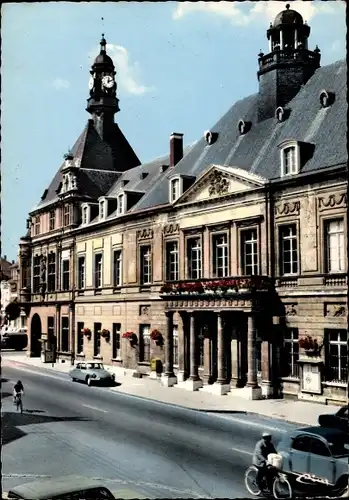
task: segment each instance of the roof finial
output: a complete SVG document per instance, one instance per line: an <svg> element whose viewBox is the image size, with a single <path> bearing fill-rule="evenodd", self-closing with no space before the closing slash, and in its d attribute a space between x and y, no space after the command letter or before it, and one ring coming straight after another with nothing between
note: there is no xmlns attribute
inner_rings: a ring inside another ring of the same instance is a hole
<svg viewBox="0 0 349 500"><path fill-rule="evenodd" d="M290 8L290 4L286 4L286 9L288 10Z"/></svg>
<svg viewBox="0 0 349 500"><path fill-rule="evenodd" d="M102 38L100 42L101 48L101 52L106 51L106 47L107 43L104 37L104 33L102 33Z"/></svg>

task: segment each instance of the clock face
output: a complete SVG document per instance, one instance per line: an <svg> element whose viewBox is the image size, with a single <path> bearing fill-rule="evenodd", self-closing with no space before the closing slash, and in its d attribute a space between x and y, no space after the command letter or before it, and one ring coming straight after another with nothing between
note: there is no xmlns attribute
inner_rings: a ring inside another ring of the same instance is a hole
<svg viewBox="0 0 349 500"><path fill-rule="evenodd" d="M109 75L103 77L102 82L103 86L107 88L112 88L114 84L114 79Z"/></svg>
<svg viewBox="0 0 349 500"><path fill-rule="evenodd" d="M91 77L89 80L89 89L91 90L93 88L94 84L94 79Z"/></svg>

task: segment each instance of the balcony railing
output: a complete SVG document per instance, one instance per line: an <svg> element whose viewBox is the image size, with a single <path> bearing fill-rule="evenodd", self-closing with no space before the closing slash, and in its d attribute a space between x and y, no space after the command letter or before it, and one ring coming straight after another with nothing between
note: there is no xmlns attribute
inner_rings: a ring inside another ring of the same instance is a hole
<svg viewBox="0 0 349 500"><path fill-rule="evenodd" d="M237 277L230 277L215 279L183 280L172 282L166 282L161 288L160 295L185 295L192 294L199 295L203 294L222 295L235 295L241 293L246 293L256 291L270 291L273 287L272 281L269 277L263 276L241 276Z"/></svg>
<svg viewBox="0 0 349 500"><path fill-rule="evenodd" d="M279 50L272 53L266 54L259 58L259 67L261 71L276 63L283 62L292 62L296 61L311 62L319 62L319 56L313 52L305 49L293 49L289 50Z"/></svg>

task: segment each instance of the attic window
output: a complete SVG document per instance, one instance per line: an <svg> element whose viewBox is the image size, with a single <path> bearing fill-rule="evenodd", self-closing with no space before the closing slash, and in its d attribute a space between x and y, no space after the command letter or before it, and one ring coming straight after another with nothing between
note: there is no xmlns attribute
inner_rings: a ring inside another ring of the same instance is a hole
<svg viewBox="0 0 349 500"><path fill-rule="evenodd" d="M238 130L240 135L243 135L247 133L250 129L252 125L252 123L248 121L245 122L245 121L241 119L238 123Z"/></svg>
<svg viewBox="0 0 349 500"><path fill-rule="evenodd" d="M45 190L41 198L41 200L45 200L46 197L48 193L48 189L45 189Z"/></svg>
<svg viewBox="0 0 349 500"><path fill-rule="evenodd" d="M141 175L141 179L145 179L148 175L148 172L142 172Z"/></svg>
<svg viewBox="0 0 349 500"><path fill-rule="evenodd" d="M82 208L82 224L87 224L89 221L89 209L88 205L83 205Z"/></svg>
<svg viewBox="0 0 349 500"><path fill-rule="evenodd" d="M285 146L281 150L281 177L298 174L300 167L300 150L298 144L294 144Z"/></svg>
<svg viewBox="0 0 349 500"><path fill-rule="evenodd" d="M284 120L284 108L280 106L276 109L275 116L278 122L283 122Z"/></svg>
<svg viewBox="0 0 349 500"><path fill-rule="evenodd" d="M166 171L169 167L169 165L161 165L160 168L160 172L162 172L162 173Z"/></svg>
<svg viewBox="0 0 349 500"><path fill-rule="evenodd" d="M204 135L206 143L209 145L211 145L216 141L218 137L218 133L210 131L206 131Z"/></svg>
<svg viewBox="0 0 349 500"><path fill-rule="evenodd" d="M125 210L125 196L123 193L119 195L117 199L117 214L120 215L124 214Z"/></svg>
<svg viewBox="0 0 349 500"><path fill-rule="evenodd" d="M329 92L325 90L322 90L319 97L320 103L322 108L324 108L328 107L333 104L333 103L335 99L335 95L333 92Z"/></svg>
<svg viewBox="0 0 349 500"><path fill-rule="evenodd" d="M183 187L183 181L181 177L177 176L178 177L171 178L169 181L169 197L170 203L173 203L181 196Z"/></svg>
<svg viewBox="0 0 349 500"><path fill-rule="evenodd" d="M104 220L106 216L106 206L107 204L105 199L104 199L100 201L99 206L99 218L100 220Z"/></svg>

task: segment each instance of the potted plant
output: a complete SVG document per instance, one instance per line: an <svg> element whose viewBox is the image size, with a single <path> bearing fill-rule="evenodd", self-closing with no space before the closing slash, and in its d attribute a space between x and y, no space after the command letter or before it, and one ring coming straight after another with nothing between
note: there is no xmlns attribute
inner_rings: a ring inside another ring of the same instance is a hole
<svg viewBox="0 0 349 500"><path fill-rule="evenodd" d="M130 331L126 331L122 336L122 338L129 340L130 344L132 347L137 344L138 338L137 340L137 336L134 332Z"/></svg>
<svg viewBox="0 0 349 500"><path fill-rule="evenodd" d="M168 283L166 283L161 287L160 292L160 294L171 294L169 293L173 292L173 285Z"/></svg>
<svg viewBox="0 0 349 500"><path fill-rule="evenodd" d="M304 349L305 353L309 355L319 354L322 346L319 345L316 339L314 339L310 336L309 335L299 339L299 346Z"/></svg>
<svg viewBox="0 0 349 500"><path fill-rule="evenodd" d="M163 345L163 338L162 334L159 330L155 329L153 329L150 335L150 336L153 341L155 341L156 345L161 346Z"/></svg>
<svg viewBox="0 0 349 500"><path fill-rule="evenodd" d="M90 341L91 337L91 330L88 328L86 327L82 329L81 332L84 336L86 336Z"/></svg>
<svg viewBox="0 0 349 500"><path fill-rule="evenodd" d="M108 343L110 339L110 331L107 329L103 329L100 331L100 335L104 338L105 338L105 339Z"/></svg>

